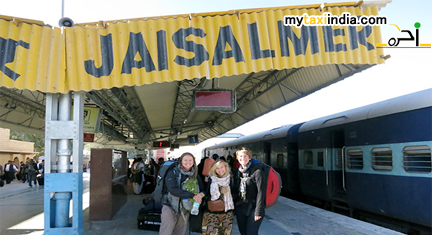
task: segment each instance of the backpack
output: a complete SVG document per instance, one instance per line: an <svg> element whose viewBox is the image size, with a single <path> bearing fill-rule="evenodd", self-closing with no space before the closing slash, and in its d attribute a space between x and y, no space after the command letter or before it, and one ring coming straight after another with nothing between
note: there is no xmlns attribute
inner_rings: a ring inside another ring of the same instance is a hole
<svg viewBox="0 0 432 235"><path fill-rule="evenodd" d="M204 166L203 168L202 175L207 176L209 176L209 171L212 165L215 161L214 159L210 158L206 158L204 162Z"/></svg>
<svg viewBox="0 0 432 235"><path fill-rule="evenodd" d="M189 178L183 183L182 187L183 189L195 194L199 193L199 189L198 182L197 178ZM183 206L186 210L191 211L194 201L195 200L191 198L189 199L184 199L182 200Z"/></svg>
<svg viewBox="0 0 432 235"><path fill-rule="evenodd" d="M271 166L261 162L257 162L254 167L260 169L264 172L265 180L264 179L266 190L266 208L272 207L276 205L278 198L281 192L282 184L281 178L279 173L276 171Z"/></svg>
<svg viewBox="0 0 432 235"><path fill-rule="evenodd" d="M28 171L33 172L37 171L36 170L33 165L32 163L29 163Z"/></svg>
<svg viewBox="0 0 432 235"><path fill-rule="evenodd" d="M152 196L155 202L161 204L162 204L163 198L163 197L166 193L165 184L164 180L166 175L169 170L173 169L174 166L178 164L172 164L178 162L176 161L166 161L161 167L157 176L156 181L156 185L155 189L152 194Z"/></svg>

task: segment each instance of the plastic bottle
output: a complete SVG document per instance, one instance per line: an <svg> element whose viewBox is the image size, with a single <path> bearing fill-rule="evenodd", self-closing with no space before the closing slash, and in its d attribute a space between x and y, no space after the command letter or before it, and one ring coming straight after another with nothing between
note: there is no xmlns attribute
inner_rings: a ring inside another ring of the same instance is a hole
<svg viewBox="0 0 432 235"><path fill-rule="evenodd" d="M185 208L190 208L191 205L190 204L189 199L185 198L183 200L183 206L187 207Z"/></svg>
<svg viewBox="0 0 432 235"><path fill-rule="evenodd" d="M193 203L193 209L192 207L191 214L194 215L198 215L199 211L199 208L200 204L196 202Z"/></svg>

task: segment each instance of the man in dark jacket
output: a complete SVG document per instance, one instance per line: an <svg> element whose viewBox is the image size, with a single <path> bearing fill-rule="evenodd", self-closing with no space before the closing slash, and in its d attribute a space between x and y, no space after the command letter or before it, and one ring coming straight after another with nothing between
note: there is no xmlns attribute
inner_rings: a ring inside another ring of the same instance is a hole
<svg viewBox="0 0 432 235"><path fill-rule="evenodd" d="M28 175L29 187L32 187L32 181L33 181L35 186L37 185L36 181L36 177L38 172L37 167L37 165L33 159L30 159L30 161L28 165Z"/></svg>
<svg viewBox="0 0 432 235"><path fill-rule="evenodd" d="M9 160L7 164L6 164L4 168L6 184L10 184L10 183L15 177L15 172L18 171L18 170L15 164L10 160Z"/></svg>
<svg viewBox="0 0 432 235"><path fill-rule="evenodd" d="M21 161L20 166L19 173L20 177L19 181L20 179L24 184L27 180L27 175L26 170L28 166L26 164L25 165L23 161Z"/></svg>

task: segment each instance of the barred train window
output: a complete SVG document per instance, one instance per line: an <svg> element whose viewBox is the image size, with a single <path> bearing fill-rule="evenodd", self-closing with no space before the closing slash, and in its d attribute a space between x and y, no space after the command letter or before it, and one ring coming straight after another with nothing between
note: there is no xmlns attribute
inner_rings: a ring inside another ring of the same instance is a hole
<svg viewBox="0 0 432 235"><path fill-rule="evenodd" d="M318 159L317 160L318 167L324 167L324 153L322 152L318 152L317 155Z"/></svg>
<svg viewBox="0 0 432 235"><path fill-rule="evenodd" d="M429 173L432 171L432 167L431 160L432 160L430 147L426 145L422 145L424 146L408 146L403 149L403 165L406 172L417 173Z"/></svg>
<svg viewBox="0 0 432 235"><path fill-rule="evenodd" d="M383 171L390 171L393 169L392 158L392 152L391 148L387 147L381 147L379 148L373 148L371 151L371 157L372 167L374 170Z"/></svg>
<svg viewBox="0 0 432 235"><path fill-rule="evenodd" d="M313 152L309 150L305 150L307 151L304 151L304 156L305 166L308 167L313 167Z"/></svg>
<svg viewBox="0 0 432 235"><path fill-rule="evenodd" d="M349 169L362 170L363 168L363 152L361 149L357 148L355 149L349 149L347 152L347 166Z"/></svg>

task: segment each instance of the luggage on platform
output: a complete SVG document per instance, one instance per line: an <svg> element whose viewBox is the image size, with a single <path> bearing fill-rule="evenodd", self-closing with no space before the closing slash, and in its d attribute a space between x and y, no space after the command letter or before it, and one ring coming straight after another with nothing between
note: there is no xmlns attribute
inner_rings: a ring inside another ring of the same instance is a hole
<svg viewBox="0 0 432 235"><path fill-rule="evenodd" d="M36 177L37 179L38 185L41 185L39 186L44 185L44 177L42 176L38 176Z"/></svg>
<svg viewBox="0 0 432 235"><path fill-rule="evenodd" d="M159 230L161 223L161 215L162 205L154 201L153 198L149 198L143 200L145 207L140 209L138 215L137 219L138 221L138 229L146 230L159 231Z"/></svg>

